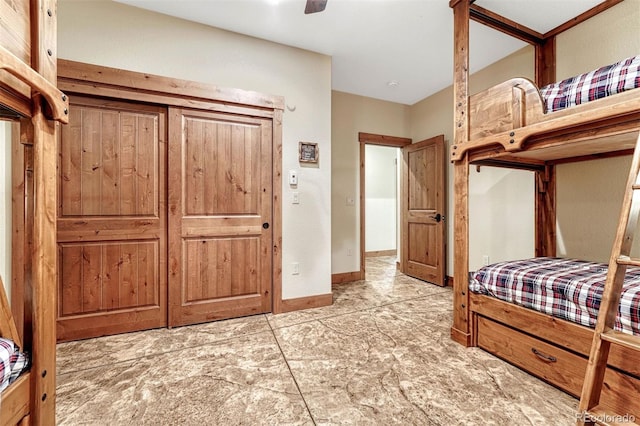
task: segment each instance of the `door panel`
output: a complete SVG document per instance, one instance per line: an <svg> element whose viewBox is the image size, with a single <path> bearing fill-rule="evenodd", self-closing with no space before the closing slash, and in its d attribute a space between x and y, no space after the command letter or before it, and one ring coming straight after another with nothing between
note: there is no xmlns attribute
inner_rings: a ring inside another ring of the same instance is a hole
<svg viewBox="0 0 640 426"><path fill-rule="evenodd" d="M402 240L401 261L402 271L408 275L443 286L445 285L445 240L445 226L443 218L445 202L444 136L439 136L402 148L403 156L401 190L402 198L401 202L402 224L401 236Z"/></svg>
<svg viewBox="0 0 640 426"><path fill-rule="evenodd" d="M78 97L73 96L69 125L61 126L59 142L59 190L58 237L59 287L58 340L67 340L84 338L163 326L167 325L166 270L166 185L165 181L166 149L166 114L163 108L129 103Z"/></svg>
<svg viewBox="0 0 640 426"><path fill-rule="evenodd" d="M180 325L271 311L272 232L270 227L272 215L272 122L268 119L237 116L225 114L190 111L170 108L170 135L169 166L171 187L169 193L169 241L170 325Z"/></svg>

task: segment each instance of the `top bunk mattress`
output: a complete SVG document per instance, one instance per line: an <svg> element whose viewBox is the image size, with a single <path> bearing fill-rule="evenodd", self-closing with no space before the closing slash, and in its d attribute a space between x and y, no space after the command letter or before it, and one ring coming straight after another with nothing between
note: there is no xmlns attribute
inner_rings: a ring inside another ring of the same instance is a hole
<svg viewBox="0 0 640 426"><path fill-rule="evenodd" d="M547 113L556 111L574 106L640 87L640 54L621 61L592 71L545 86L539 90L545 104Z"/></svg>
<svg viewBox="0 0 640 426"><path fill-rule="evenodd" d="M484 294L556 317L589 327L594 328L596 321L608 268L607 264L571 259L540 257L523 260L503 262L483 267L474 274L469 284L470 290L476 293ZM615 327L618 330L632 334L640 335L640 268L628 266Z"/></svg>

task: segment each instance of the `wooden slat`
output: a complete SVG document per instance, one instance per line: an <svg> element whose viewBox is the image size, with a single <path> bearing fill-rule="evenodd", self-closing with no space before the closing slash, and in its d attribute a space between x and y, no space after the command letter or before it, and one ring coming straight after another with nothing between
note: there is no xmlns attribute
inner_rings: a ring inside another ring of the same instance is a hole
<svg viewBox="0 0 640 426"><path fill-rule="evenodd" d="M554 165L547 165L544 169L535 171L535 213L536 217L535 242L535 255L554 257L556 253L556 174Z"/></svg>
<svg viewBox="0 0 640 426"><path fill-rule="evenodd" d="M54 122L47 121L43 114L37 108L33 117L34 129L34 175L35 201L33 240L33 330L32 369L35 373L32 377L33 394L31 416L35 424L53 424L55 417L55 372L56 316L57 296L53 290L57 278L56 265L56 171L57 154ZM34 102L39 103L37 96Z"/></svg>
<svg viewBox="0 0 640 426"><path fill-rule="evenodd" d="M453 263L454 267L453 322L451 329L452 340L469 347L473 343L471 333L468 289L466 284L468 275L468 204L469 165L468 161L462 161L454 164L454 180L453 184L456 201L454 205L454 256ZM468 141L469 129L469 26L470 13L468 1L449 2L454 14L454 79L453 83L454 123L453 148Z"/></svg>
<svg viewBox="0 0 640 426"><path fill-rule="evenodd" d="M619 265L636 266L640 267L640 259L631 258L631 257L623 255L622 255L617 258L617 262Z"/></svg>
<svg viewBox="0 0 640 426"><path fill-rule="evenodd" d="M273 238L271 252L273 257L272 272L273 291L272 298L272 312L276 314L282 312L282 204L282 173L283 139L282 134L283 110L276 110L274 113L272 130L272 179L273 201L272 207L273 215L272 223L273 233Z"/></svg>
<svg viewBox="0 0 640 426"><path fill-rule="evenodd" d="M0 424L5 425L13 425L18 424L23 418L29 414L30 410L31 382L31 372L25 372L16 381L3 391L0 397L2 400L2 410L0 410Z"/></svg>
<svg viewBox="0 0 640 426"><path fill-rule="evenodd" d="M610 330L601 334L602 339L611 343L623 346L636 351L640 351L640 337L614 330Z"/></svg>
<svg viewBox="0 0 640 426"><path fill-rule="evenodd" d="M150 94L165 94L183 98L188 97L215 103L231 103L248 106L271 109L284 109L284 98L279 96L273 96L245 90L223 88L213 85L159 76L146 73L141 73L59 59L59 78L69 81L90 82L98 83L118 88L134 89L138 92L146 92Z"/></svg>
<svg viewBox="0 0 640 426"><path fill-rule="evenodd" d="M489 27L504 33L513 37L531 44L541 44L545 37L540 33L523 25L504 17L489 10L481 7L475 4L470 4L470 19L481 23Z"/></svg>
<svg viewBox="0 0 640 426"><path fill-rule="evenodd" d="M399 137L392 136L359 132L358 137L359 142L374 145L398 147L402 148L403 147L411 144L413 139L409 138Z"/></svg>

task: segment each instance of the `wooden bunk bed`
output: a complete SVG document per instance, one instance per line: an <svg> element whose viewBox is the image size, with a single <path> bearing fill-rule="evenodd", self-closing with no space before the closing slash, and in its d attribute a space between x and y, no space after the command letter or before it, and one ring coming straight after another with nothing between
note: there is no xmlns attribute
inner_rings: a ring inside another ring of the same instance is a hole
<svg viewBox="0 0 640 426"><path fill-rule="evenodd" d="M31 368L20 376L0 394L0 425L25 424L55 424L55 406L56 280L56 121L64 123L68 122L68 102L66 96L56 88L56 0L16 0L0 6L0 115L0 119L12 121L12 150L14 159L25 159L25 163L13 161L14 176L29 176L30 186L14 187L12 278L12 304L0 303L0 334L23 346L30 355Z"/></svg>
<svg viewBox="0 0 640 426"><path fill-rule="evenodd" d="M454 315L451 333L452 339L466 346L478 346L533 374L575 396L580 394L593 336L591 328L484 295L469 292L469 165L487 165L529 170L535 173L535 216L536 220L535 255L552 257L556 256L555 213L555 164L614 155L626 155L632 152L640 130L640 89L634 89L556 112L547 113L538 88L555 81L555 38L557 34L617 4L620 0L606 1L546 34L538 33L465 0L450 0L454 13L454 140L451 146L451 158L454 170ZM473 96L469 96L469 24L470 18L535 45L536 83L520 78L510 80ZM640 416L640 353L628 349L615 347L610 355L601 403L616 412Z"/></svg>

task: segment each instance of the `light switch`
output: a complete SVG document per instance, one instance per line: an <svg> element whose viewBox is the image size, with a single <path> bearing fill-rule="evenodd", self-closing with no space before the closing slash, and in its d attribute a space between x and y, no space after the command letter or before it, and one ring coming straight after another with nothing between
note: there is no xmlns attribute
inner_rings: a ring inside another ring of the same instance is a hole
<svg viewBox="0 0 640 426"><path fill-rule="evenodd" d="M297 192L293 192L292 195L292 204L299 204L299 193Z"/></svg>
<svg viewBox="0 0 640 426"><path fill-rule="evenodd" d="M297 185L298 183L298 174L296 170L290 170L289 173L289 184L292 185Z"/></svg>

